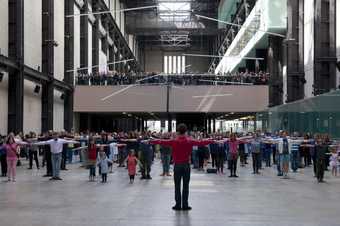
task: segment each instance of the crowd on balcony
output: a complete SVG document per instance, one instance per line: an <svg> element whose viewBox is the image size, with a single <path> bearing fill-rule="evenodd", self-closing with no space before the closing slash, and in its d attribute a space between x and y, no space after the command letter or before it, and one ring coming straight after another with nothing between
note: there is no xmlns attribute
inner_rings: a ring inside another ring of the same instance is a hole
<svg viewBox="0 0 340 226"><path fill-rule="evenodd" d="M259 73L249 72L244 72L230 73L222 75L204 74L172 74L142 73L127 73L129 74L121 73L121 74L112 72L105 74L95 73L97 74L85 74L79 73L76 79L76 85L93 85L97 86L114 85L128 85L137 83L144 84L152 84L156 85L163 84L169 82L178 85L247 85L264 85L268 84L269 74L260 71Z"/></svg>

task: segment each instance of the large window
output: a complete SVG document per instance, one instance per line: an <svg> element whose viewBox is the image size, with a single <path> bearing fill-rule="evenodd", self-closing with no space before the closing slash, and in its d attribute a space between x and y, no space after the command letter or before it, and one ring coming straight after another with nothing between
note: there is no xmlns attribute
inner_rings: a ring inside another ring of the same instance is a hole
<svg viewBox="0 0 340 226"><path fill-rule="evenodd" d="M173 55L166 55L168 56L164 56L163 71L164 73L169 74L180 74L185 73L185 66L186 68L185 61L185 56Z"/></svg>

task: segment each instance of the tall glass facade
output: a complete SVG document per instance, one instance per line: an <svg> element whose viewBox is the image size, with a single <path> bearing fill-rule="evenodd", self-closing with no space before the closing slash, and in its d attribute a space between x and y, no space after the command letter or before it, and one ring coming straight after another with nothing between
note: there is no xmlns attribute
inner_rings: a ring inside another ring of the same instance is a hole
<svg viewBox="0 0 340 226"><path fill-rule="evenodd" d="M340 89L332 92L314 97L279 106L271 108L266 111L257 114L257 129L267 130L265 131L273 132L281 130L285 130L289 132L312 133L328 133L334 138L340 138Z"/></svg>

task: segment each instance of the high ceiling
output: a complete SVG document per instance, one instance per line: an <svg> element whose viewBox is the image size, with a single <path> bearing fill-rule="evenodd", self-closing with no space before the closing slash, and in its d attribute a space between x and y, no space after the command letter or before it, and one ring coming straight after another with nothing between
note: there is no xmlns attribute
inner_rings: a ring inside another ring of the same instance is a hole
<svg viewBox="0 0 340 226"><path fill-rule="evenodd" d="M127 32L138 36L140 40L144 40L150 45L155 45L172 48L188 48L193 44L193 40L203 40L203 38L196 38L200 36L206 36L215 37L219 32L218 28L216 23L205 20L200 20L194 15L198 14L207 16L217 18L219 0L125 0L126 8L133 8L147 6L158 6L154 8L137 11L131 11L126 13Z"/></svg>

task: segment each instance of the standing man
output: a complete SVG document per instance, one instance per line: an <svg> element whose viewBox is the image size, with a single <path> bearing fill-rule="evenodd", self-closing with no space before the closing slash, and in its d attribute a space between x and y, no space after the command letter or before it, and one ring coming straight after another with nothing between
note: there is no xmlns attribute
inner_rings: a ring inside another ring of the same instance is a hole
<svg viewBox="0 0 340 226"><path fill-rule="evenodd" d="M44 156L45 162L46 160L46 174L42 177L52 177L52 170L51 149L50 145L47 144L43 146ZM43 136L43 137L38 138L38 141L42 141L43 142L51 139L52 137L52 131L48 131L48 133L45 133ZM42 164L44 165L44 159Z"/></svg>
<svg viewBox="0 0 340 226"><path fill-rule="evenodd" d="M321 137L321 135L316 135L316 140L315 138L316 143L315 148L316 169L316 176L319 183L323 183L324 182L323 177L324 179L324 172L326 168L326 154L328 151L328 146L325 141L325 138Z"/></svg>
<svg viewBox="0 0 340 226"><path fill-rule="evenodd" d="M174 166L174 173L175 193L175 197L176 205L171 208L176 211L181 210L192 210L188 203L189 192L190 172L191 172L190 167L192 148L194 146L205 146L214 142L210 140L199 141L191 139L190 137L186 135L187 129L186 124L180 124L178 127L178 135L175 139L169 140L157 140L151 141L151 144L159 144L164 146L168 146L172 147L172 154ZM183 188L181 193L181 183L183 180Z"/></svg>
<svg viewBox="0 0 340 226"><path fill-rule="evenodd" d="M261 159L260 157L261 147L261 143L259 137L256 135L254 140L252 141L251 146L252 157L253 167L253 174L259 174L260 163Z"/></svg>
<svg viewBox="0 0 340 226"><path fill-rule="evenodd" d="M52 170L52 178L49 180L62 180L59 175L60 173L61 162L63 147L64 144L71 143L78 143L78 142L71 140L66 140L58 138L58 133L54 132L52 136L52 139L49 140L36 143L35 145L49 145L51 150Z"/></svg>

